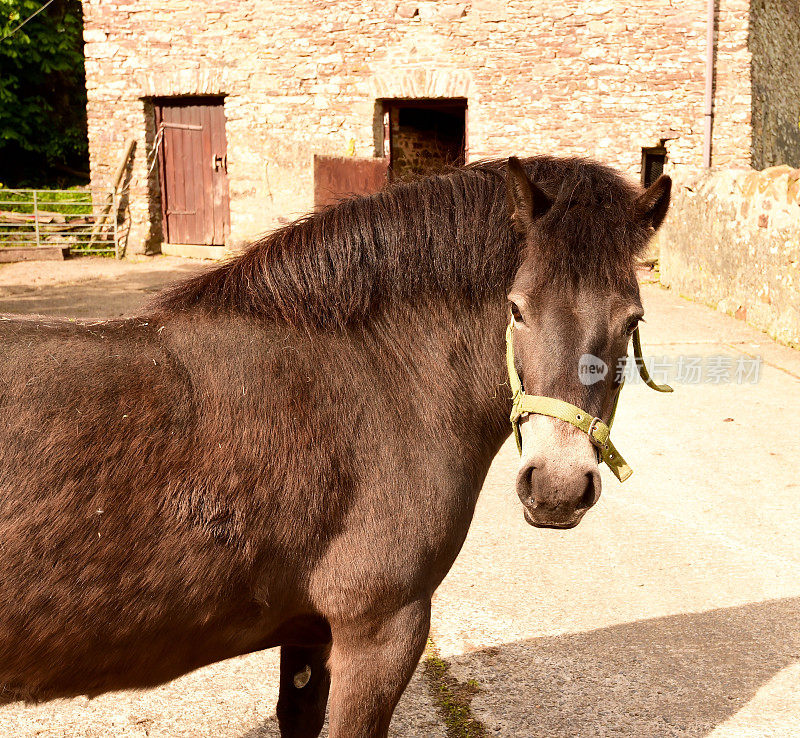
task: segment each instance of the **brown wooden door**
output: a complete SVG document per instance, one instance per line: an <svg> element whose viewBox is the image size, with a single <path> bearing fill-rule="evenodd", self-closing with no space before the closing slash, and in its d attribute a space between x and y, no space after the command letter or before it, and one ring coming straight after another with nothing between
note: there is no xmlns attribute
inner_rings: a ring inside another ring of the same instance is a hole
<svg viewBox="0 0 800 738"><path fill-rule="evenodd" d="M387 181L388 161L384 158L371 158L339 157L315 155L314 160L314 206L318 209L352 195L366 195L379 191Z"/></svg>
<svg viewBox="0 0 800 738"><path fill-rule="evenodd" d="M227 148L223 101L219 98L178 98L170 100L158 100L156 106L156 124L163 138L159 149L164 235L166 243L212 245L225 245L230 230L229 201L227 171Z"/></svg>

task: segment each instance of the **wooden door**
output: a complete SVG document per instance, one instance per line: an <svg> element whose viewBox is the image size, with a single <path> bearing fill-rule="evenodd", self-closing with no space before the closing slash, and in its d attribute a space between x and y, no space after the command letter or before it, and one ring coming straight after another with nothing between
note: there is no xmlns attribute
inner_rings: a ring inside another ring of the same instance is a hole
<svg viewBox="0 0 800 738"><path fill-rule="evenodd" d="M175 244L225 245L230 229L229 201L227 173L227 147L224 110L222 98L176 98L158 100L155 108L157 128L162 137L159 152L164 233L165 242Z"/></svg>
<svg viewBox="0 0 800 738"><path fill-rule="evenodd" d="M316 210L352 195L366 195L379 191L387 181L388 161L384 158L363 158L314 155L314 203Z"/></svg>

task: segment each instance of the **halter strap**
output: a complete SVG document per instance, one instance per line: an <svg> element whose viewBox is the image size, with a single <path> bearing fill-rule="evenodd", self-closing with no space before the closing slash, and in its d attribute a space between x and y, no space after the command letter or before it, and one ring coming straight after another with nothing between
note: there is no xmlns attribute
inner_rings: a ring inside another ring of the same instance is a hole
<svg viewBox="0 0 800 738"><path fill-rule="evenodd" d="M568 422L586 434L598 450L602 459L621 483L625 481L632 475L632 470L610 440L610 433L622 386L617 388L608 424L578 407L556 398L528 395L524 393L521 381L515 367L513 347L513 320L509 323L506 333L506 355L509 380L513 395L513 402L510 418L518 450L522 454L522 443L519 425L520 417L526 413L542 414ZM642 355L638 327L633 332L634 357L640 375L647 386L661 392L673 392L669 385L659 385L653 381L645 365Z"/></svg>
<svg viewBox="0 0 800 738"><path fill-rule="evenodd" d="M632 334L632 338L635 360L640 376L647 386L659 392L673 392L673 388L665 384L657 384L651 377L646 367L642 354L639 330L638 325Z"/></svg>

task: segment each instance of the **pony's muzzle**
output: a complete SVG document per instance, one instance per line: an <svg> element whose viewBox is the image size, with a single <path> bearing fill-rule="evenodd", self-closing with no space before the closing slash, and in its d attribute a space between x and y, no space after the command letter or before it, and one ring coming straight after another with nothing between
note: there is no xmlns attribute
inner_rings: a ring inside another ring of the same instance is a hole
<svg viewBox="0 0 800 738"><path fill-rule="evenodd" d="M517 492L525 508L525 517L528 522L536 527L571 528L578 524L587 510L595 504L600 494L600 476L596 464L594 469L577 469L569 479L561 478L555 480L548 474L547 463L527 463L519 472L517 480Z"/></svg>
<svg viewBox="0 0 800 738"><path fill-rule="evenodd" d="M532 438L527 438L526 447L535 446L544 450L524 455L516 482L517 493L524 507L526 521L537 527L571 528L578 524L584 515L599 499L601 491L601 480L594 448L585 436L577 431L553 426L560 421L542 418L533 428L525 428L524 436L529 436L528 429L541 442L534 444ZM547 434L549 443L543 443L542 433Z"/></svg>

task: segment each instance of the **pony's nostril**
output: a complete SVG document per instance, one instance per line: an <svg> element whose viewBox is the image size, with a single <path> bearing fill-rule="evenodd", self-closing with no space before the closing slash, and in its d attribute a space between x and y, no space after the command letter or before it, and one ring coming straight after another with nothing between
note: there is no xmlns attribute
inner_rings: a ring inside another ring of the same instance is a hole
<svg viewBox="0 0 800 738"><path fill-rule="evenodd" d="M596 501L597 497L595 483L595 474L592 472L587 472L586 476L587 478L585 489L577 507L577 510L583 510L592 507Z"/></svg>
<svg viewBox="0 0 800 738"><path fill-rule="evenodd" d="M533 475L536 468L534 465L528 465L519 472L517 480L517 492L520 499L523 503L533 499L534 495L533 482Z"/></svg>

